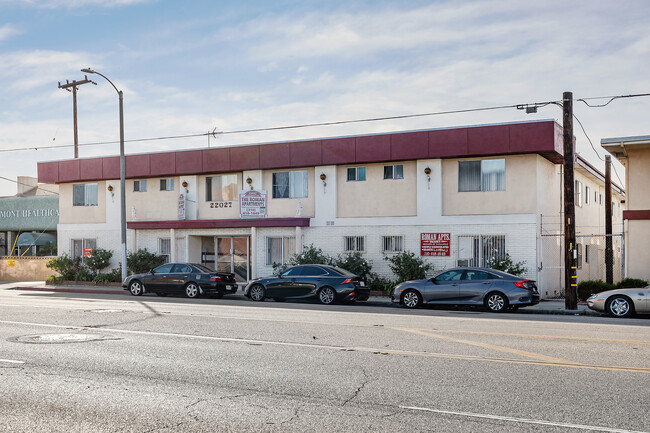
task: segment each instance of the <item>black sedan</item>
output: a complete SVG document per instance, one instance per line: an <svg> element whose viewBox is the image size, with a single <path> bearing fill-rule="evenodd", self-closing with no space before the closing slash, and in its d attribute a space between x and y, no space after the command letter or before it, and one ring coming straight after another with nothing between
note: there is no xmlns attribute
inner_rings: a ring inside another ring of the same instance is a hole
<svg viewBox="0 0 650 433"><path fill-rule="evenodd" d="M393 290L391 296L393 302L402 304L408 308L415 308L425 304L467 305L484 306L489 312L501 312L539 303L540 297L534 281L492 269L482 268L454 268L439 273L431 279L408 281L398 284Z"/></svg>
<svg viewBox="0 0 650 433"><path fill-rule="evenodd" d="M338 301L344 302L363 301L369 299L369 290L366 285L365 279L340 268L326 265L298 265L287 269L276 276L256 279L250 282L245 289L245 295L255 301L262 301L269 297L277 301L282 301L286 299L301 299L315 297L323 304L332 304Z"/></svg>
<svg viewBox="0 0 650 433"><path fill-rule="evenodd" d="M198 264L174 263L167 263L156 268L145 274L131 275L123 281L122 286L134 296L139 296L146 292L155 293L160 296L171 294L184 294L189 298L195 298L201 295L208 295L219 298L228 293L235 293L238 287L233 273L220 273Z"/></svg>

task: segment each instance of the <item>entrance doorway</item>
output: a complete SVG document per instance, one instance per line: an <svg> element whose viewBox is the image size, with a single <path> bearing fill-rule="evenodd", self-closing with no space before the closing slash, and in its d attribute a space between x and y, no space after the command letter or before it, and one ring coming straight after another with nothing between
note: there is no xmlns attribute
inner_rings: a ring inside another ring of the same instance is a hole
<svg viewBox="0 0 650 433"><path fill-rule="evenodd" d="M250 237L216 237L215 250L217 253L216 262L216 270L219 272L229 272L235 274L236 281L241 282L249 281L250 277Z"/></svg>

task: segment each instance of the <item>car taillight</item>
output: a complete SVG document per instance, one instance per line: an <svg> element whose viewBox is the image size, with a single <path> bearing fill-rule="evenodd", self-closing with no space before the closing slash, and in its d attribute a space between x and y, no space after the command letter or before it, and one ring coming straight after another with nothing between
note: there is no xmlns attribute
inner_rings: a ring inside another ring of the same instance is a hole
<svg viewBox="0 0 650 433"><path fill-rule="evenodd" d="M515 286L529 290L531 290L531 288L528 283L531 281L529 280L524 280L515 282L514 283Z"/></svg>
<svg viewBox="0 0 650 433"><path fill-rule="evenodd" d="M210 281L214 281L218 282L221 281L221 277L217 276L211 276L210 279Z"/></svg>
<svg viewBox="0 0 650 433"><path fill-rule="evenodd" d="M353 282L353 279L349 278L346 279L340 284L344 284L351 283Z"/></svg>

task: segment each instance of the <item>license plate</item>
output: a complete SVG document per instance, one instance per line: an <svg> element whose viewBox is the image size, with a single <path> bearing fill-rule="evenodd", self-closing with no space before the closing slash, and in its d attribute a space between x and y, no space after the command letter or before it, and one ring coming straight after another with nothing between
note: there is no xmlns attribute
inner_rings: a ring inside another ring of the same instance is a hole
<svg viewBox="0 0 650 433"><path fill-rule="evenodd" d="M226 285L226 290L231 290L232 288L232 286L230 285Z"/></svg>
<svg viewBox="0 0 650 433"><path fill-rule="evenodd" d="M359 282L360 286L365 286L365 282L361 281Z"/></svg>

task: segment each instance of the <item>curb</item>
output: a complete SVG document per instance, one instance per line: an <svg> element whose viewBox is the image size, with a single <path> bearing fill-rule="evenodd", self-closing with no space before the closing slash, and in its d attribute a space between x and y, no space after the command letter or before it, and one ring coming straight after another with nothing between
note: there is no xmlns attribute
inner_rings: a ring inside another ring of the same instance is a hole
<svg viewBox="0 0 650 433"><path fill-rule="evenodd" d="M18 290L31 291L50 292L73 293L102 294L117 295L129 295L128 291L108 290L92 289L70 288L52 288L44 287L46 288L23 287L14 287L7 290Z"/></svg>

